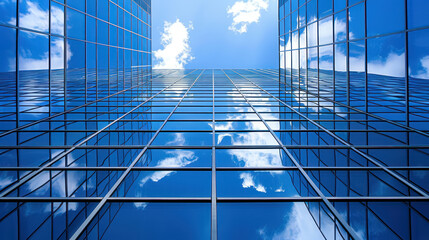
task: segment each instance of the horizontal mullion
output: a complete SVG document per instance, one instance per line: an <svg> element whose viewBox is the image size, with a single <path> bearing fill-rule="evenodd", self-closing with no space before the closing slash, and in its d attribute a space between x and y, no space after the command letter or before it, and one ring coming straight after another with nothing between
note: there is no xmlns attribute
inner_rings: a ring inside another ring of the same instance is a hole
<svg viewBox="0 0 429 240"><path fill-rule="evenodd" d="M246 202L322 202L322 197L218 197L217 202L241 203ZM111 197L106 199L109 202L159 202L211 202L211 197ZM428 202L429 198L412 196L396 197L361 197L357 196L355 197L326 197L327 200L333 202ZM1 197L0 202L100 202L103 197Z"/></svg>

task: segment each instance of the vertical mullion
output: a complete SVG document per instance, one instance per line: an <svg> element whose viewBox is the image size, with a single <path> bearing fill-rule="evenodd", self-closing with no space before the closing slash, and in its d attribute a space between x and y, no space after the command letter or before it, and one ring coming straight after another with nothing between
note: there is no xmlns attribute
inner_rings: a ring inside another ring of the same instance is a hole
<svg viewBox="0 0 429 240"><path fill-rule="evenodd" d="M211 170L212 176L212 182L211 205L211 238L212 240L216 240L217 238L217 199L216 176L216 159L215 154L216 150L215 119L215 81L214 70L212 70L212 96L213 94L212 103L212 166Z"/></svg>

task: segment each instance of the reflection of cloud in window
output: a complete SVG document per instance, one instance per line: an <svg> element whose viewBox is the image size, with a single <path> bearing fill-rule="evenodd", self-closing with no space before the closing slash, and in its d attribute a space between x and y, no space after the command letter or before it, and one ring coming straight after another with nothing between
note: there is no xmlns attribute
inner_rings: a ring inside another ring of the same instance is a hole
<svg viewBox="0 0 429 240"><path fill-rule="evenodd" d="M198 157L195 156L194 152L190 151L182 150L173 150L175 151L170 151L166 153L172 156L167 158L166 158L160 161L158 165L155 166L158 167L184 167L198 160ZM140 183L140 187L141 186L145 185L150 179L152 182L158 182L164 178L168 176L175 171L157 171L142 179Z"/></svg>
<svg viewBox="0 0 429 240"><path fill-rule="evenodd" d="M266 193L266 189L263 185L259 184L255 184L255 182L251 173L241 173L240 175L240 179L244 180L242 184L243 188L254 188L256 191Z"/></svg>
<svg viewBox="0 0 429 240"><path fill-rule="evenodd" d="M368 61L368 72L374 74L396 77L404 77L405 73L404 63L405 59L405 55L404 52L392 52L386 54L386 57ZM317 28L313 27L309 28L309 32L308 36L309 46L315 46L317 43L314 36L318 36L320 42L328 42L332 37L332 18L329 21L319 22L319 35L317 35ZM333 63L332 60L328 61L323 59L323 57L333 57L332 47L321 47L319 50L319 58L322 58L319 62L319 69L326 70L332 70ZM349 57L350 71L364 71L365 61L365 53L363 52L359 55L351 56ZM338 19L334 19L335 34L334 39L345 34L347 29L345 21ZM421 59L421 63L424 70L421 71L415 76L419 76L423 78L429 78L429 57ZM304 34L299 36L297 34L293 34L286 42L285 49L292 49L292 41L295 42L306 40L298 38L306 38ZM345 49L341 49L335 52L336 58L343 59L347 57ZM336 67L337 71L346 71L345 61L337 61L336 64L341 64ZM293 66L289 63L291 61L286 61L287 68L298 68L297 64ZM292 59L292 62L298 62L298 55L294 54L296 58ZM311 62L309 67L316 67L315 63ZM309 58L318 56L311 56L312 51L309 51ZM353 36L352 31L349 36Z"/></svg>
<svg viewBox="0 0 429 240"><path fill-rule="evenodd" d="M18 59L19 59L19 70L46 70L50 67L48 66L49 60L49 52L44 52L38 56L33 56L37 54L34 54L30 49L26 51L20 51ZM52 40L51 41L51 69L64 69L64 40L61 38L57 38ZM68 44L67 47L67 62L72 58L72 53Z"/></svg>
<svg viewBox="0 0 429 240"><path fill-rule="evenodd" d="M235 157L237 161L244 163L244 167L261 167L280 166L282 165L279 150L273 149L268 149L258 150L259 149L246 150L232 149L227 151L230 155ZM231 138L232 145L278 145L274 138L268 138L267 140L265 133L254 132L253 134L245 133L241 133L233 136L229 133L223 133L218 135L218 145L226 136ZM267 192L266 187L259 183L256 183L257 179L250 173L243 173L239 176L242 181L242 188L253 188L259 192ZM268 130L263 123L258 121L250 121L245 123L247 129L260 130ZM237 129L232 125L241 123L237 122L226 122L228 123L216 125L216 130L230 130ZM240 115L231 115L226 118L229 120L247 120L254 119L247 114L242 114ZM269 171L272 176L281 176L286 172L278 171ZM246 108L239 107L235 107L235 112L246 112ZM270 112L270 108L259 108L259 111ZM266 118L274 119L277 117L271 114L267 114ZM281 189L280 185L277 189Z"/></svg>
<svg viewBox="0 0 429 240"><path fill-rule="evenodd" d="M272 236L268 236L262 228L259 232L263 239L284 240L294 240L298 239L301 240L305 240L324 239L324 238L312 217L311 216L309 211L304 203L293 203L293 205L286 217L287 221L283 229Z"/></svg>
<svg viewBox="0 0 429 240"><path fill-rule="evenodd" d="M41 8L38 3L27 1L27 11L19 14L21 28L22 27L28 28L40 31L47 31L49 22L49 11ZM21 50L19 54L19 66L20 70L44 70L49 68L48 64L49 62L49 52L47 51L41 54L37 54L30 49L26 51ZM51 40L51 69L60 69L64 68L64 40L59 38ZM51 9L51 31L54 33L62 33L64 24L64 11L58 7L52 6ZM25 37L30 38L36 38L38 34L30 32L26 32ZM72 54L69 47L67 47L67 61L71 58ZM11 70L15 70L15 64L10 61L9 67ZM13 23L16 21L13 17L8 23Z"/></svg>
<svg viewBox="0 0 429 240"><path fill-rule="evenodd" d="M417 78L425 79L429 79L429 56L424 56L426 57L421 58L419 62L420 62L421 68L421 69L417 71L413 69L410 70L411 74L412 77Z"/></svg>
<svg viewBox="0 0 429 240"><path fill-rule="evenodd" d="M28 28L40 31L44 31L44 32L48 31L49 27L49 11L47 10L43 10L38 3L35 3L31 1L25 1L24 4L26 3L27 12L21 13L19 15L19 23L21 27ZM15 24L16 20L17 19L13 18L8 22L11 24ZM53 14L56 11L54 10Z"/></svg>

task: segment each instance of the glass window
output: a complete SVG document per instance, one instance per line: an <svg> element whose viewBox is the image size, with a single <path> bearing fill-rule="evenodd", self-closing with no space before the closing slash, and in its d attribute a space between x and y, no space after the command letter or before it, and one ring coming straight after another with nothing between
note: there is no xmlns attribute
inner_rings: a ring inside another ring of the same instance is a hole
<svg viewBox="0 0 429 240"><path fill-rule="evenodd" d="M308 46L310 47L317 46L318 42L318 37L317 30L318 32L317 26L318 28L318 22L316 22L311 24L307 26L308 30Z"/></svg>
<svg viewBox="0 0 429 240"><path fill-rule="evenodd" d="M365 7L364 3L362 3L355 6L354 6L349 9L349 39L351 40L356 39L360 39L365 37L365 27L364 23L365 19Z"/></svg>
<svg viewBox="0 0 429 240"><path fill-rule="evenodd" d="M87 21L86 23L87 25L87 41L96 42L96 19L92 17L88 16L86 17Z"/></svg>
<svg viewBox="0 0 429 240"><path fill-rule="evenodd" d="M317 20L317 0L312 0L308 3L307 4L307 19L308 23L309 23L313 22Z"/></svg>
<svg viewBox="0 0 429 240"><path fill-rule="evenodd" d="M260 239L261 237L267 239L299 239L302 234L308 235L312 239L324 239L320 231L310 213L308 206L303 203L294 203L219 203L217 208L218 212L218 221L223 224L218 224L218 235L219 239Z"/></svg>
<svg viewBox="0 0 429 240"><path fill-rule="evenodd" d="M31 121L38 120L48 116L49 112L49 45L48 36L20 30L18 42L19 45L18 56L20 76L19 93L21 101L19 102L20 108L20 116L22 120ZM34 99L30 96L34 96L34 89L37 89L37 94L40 98ZM60 50L64 44L58 43L58 47Z"/></svg>
<svg viewBox="0 0 429 240"><path fill-rule="evenodd" d="M334 3L334 12L337 12L344 9L346 6L346 4L347 0L335 0Z"/></svg>
<svg viewBox="0 0 429 240"><path fill-rule="evenodd" d="M53 34L64 35L64 6L61 5L54 2L51 2L51 13L50 11L51 17L51 33Z"/></svg>
<svg viewBox="0 0 429 240"><path fill-rule="evenodd" d="M134 203L126 203L120 206L115 203L111 203L118 205L113 209L119 209L106 231L104 235L110 239L132 239L138 237L142 237L150 239L210 239L211 207L209 203L158 203L136 202Z"/></svg>
<svg viewBox="0 0 429 240"><path fill-rule="evenodd" d="M429 1L423 0L409 0L408 2L407 0L408 8L408 28L424 27L425 26L429 25L429 19L427 16L427 9L429 9Z"/></svg>
<svg viewBox="0 0 429 240"><path fill-rule="evenodd" d="M103 20L108 21L108 16L109 12L108 9L109 5L109 1L107 0L97 0L97 17Z"/></svg>
<svg viewBox="0 0 429 240"><path fill-rule="evenodd" d="M426 40L429 39L429 30L425 29L423 30L409 32L408 37L408 52L409 74L409 89L410 123L411 126L421 129L425 129L427 125L426 119L429 117L429 109L422 106L421 100L426 98L426 91L422 91L422 89L426 89L426 85L429 80L429 42Z"/></svg>
<svg viewBox="0 0 429 240"><path fill-rule="evenodd" d="M305 26L307 21L306 18L306 5L305 5L299 8L299 27L301 27Z"/></svg>
<svg viewBox="0 0 429 240"><path fill-rule="evenodd" d="M66 85L67 93L67 101L68 99L67 107L69 108L81 105L85 103L85 99L82 95L81 90L85 89L86 85L85 72L85 43L81 41L73 40L68 40L67 65Z"/></svg>
<svg viewBox="0 0 429 240"><path fill-rule="evenodd" d="M322 18L330 14L332 14L333 6L333 1L329 0L319 0L318 3L318 8L319 18Z"/></svg>
<svg viewBox="0 0 429 240"><path fill-rule="evenodd" d="M342 11L342 12L335 14L334 26L335 36L335 42L345 41L347 38L347 19L347 13L346 11Z"/></svg>
<svg viewBox="0 0 429 240"><path fill-rule="evenodd" d="M71 9L67 9L67 36L69 37L78 39L85 40L85 15L81 13Z"/></svg>
<svg viewBox="0 0 429 240"><path fill-rule="evenodd" d="M346 43L342 43L340 44L336 44L335 47L335 101L338 101L347 104L347 87L348 89L347 75L346 70L347 72L347 47Z"/></svg>
<svg viewBox="0 0 429 240"><path fill-rule="evenodd" d="M298 28L299 20L298 11L296 11L291 14L292 26L292 30L294 30Z"/></svg>
<svg viewBox="0 0 429 240"><path fill-rule="evenodd" d="M1 82L0 89L2 93L2 97L9 100L1 102L0 114L0 118L5 120L1 125L0 129L5 131L6 130L14 129L16 126L16 84L17 86L16 79L16 30L11 28L4 27L0 27L0 36L2 36L0 39L0 70ZM13 158L14 154L9 155ZM16 161L16 158L12 161ZM6 164L7 160L6 162L2 164Z"/></svg>
<svg viewBox="0 0 429 240"><path fill-rule="evenodd" d="M2 4L0 4L0 23L14 25L16 25L16 15L17 1L2 1Z"/></svg>
<svg viewBox="0 0 429 240"><path fill-rule="evenodd" d="M19 23L20 27L22 27L43 32L49 32L49 0L41 0L36 2L28 1L24 1L20 2L19 7Z"/></svg>
<svg viewBox="0 0 429 240"><path fill-rule="evenodd" d="M289 0L291 1L292 9L290 10L295 11L298 7L298 0Z"/></svg>
<svg viewBox="0 0 429 240"><path fill-rule="evenodd" d="M73 0L71 1L67 1L67 5L75 9L79 10L83 12L85 12L85 1Z"/></svg>
<svg viewBox="0 0 429 240"><path fill-rule="evenodd" d="M96 8L97 0L86 0L87 8L87 13L95 17L96 15Z"/></svg>
<svg viewBox="0 0 429 240"><path fill-rule="evenodd" d="M367 17L368 37L383 34L401 31L405 29L405 12L403 7L399 7L405 5L404 0L367 0Z"/></svg>
<svg viewBox="0 0 429 240"><path fill-rule="evenodd" d="M108 44L109 39L108 38L108 24L102 21L98 20L97 21L97 42L100 43L104 44Z"/></svg>
<svg viewBox="0 0 429 240"><path fill-rule="evenodd" d="M405 121L405 64L405 34L397 34L368 40L368 96L369 112L377 112L377 114L391 120L401 121ZM384 91L387 89L395 89L395 93ZM380 106L380 101L383 101L384 105Z"/></svg>
<svg viewBox="0 0 429 240"><path fill-rule="evenodd" d="M322 45L332 43L333 39L333 27L332 16L319 21L319 45Z"/></svg>
<svg viewBox="0 0 429 240"><path fill-rule="evenodd" d="M116 25L117 23L117 6L115 4L111 3L110 4L110 5L109 9L110 13L109 17L110 23Z"/></svg>

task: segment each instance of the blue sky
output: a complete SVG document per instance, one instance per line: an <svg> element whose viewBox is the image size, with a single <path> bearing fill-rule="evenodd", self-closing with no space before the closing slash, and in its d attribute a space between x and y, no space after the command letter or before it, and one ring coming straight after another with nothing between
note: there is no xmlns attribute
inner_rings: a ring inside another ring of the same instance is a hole
<svg viewBox="0 0 429 240"><path fill-rule="evenodd" d="M172 68L178 68L182 67L190 69L195 68L278 68L278 44L277 13L277 0L218 0L214 1L186 0L175 1L169 0L153 0L152 5L152 45L154 53L153 63L155 67ZM167 42L163 45L161 41L163 32L172 34L165 35ZM234 19L234 13L237 21L235 26L233 25ZM246 21L250 23L245 25Z"/></svg>

